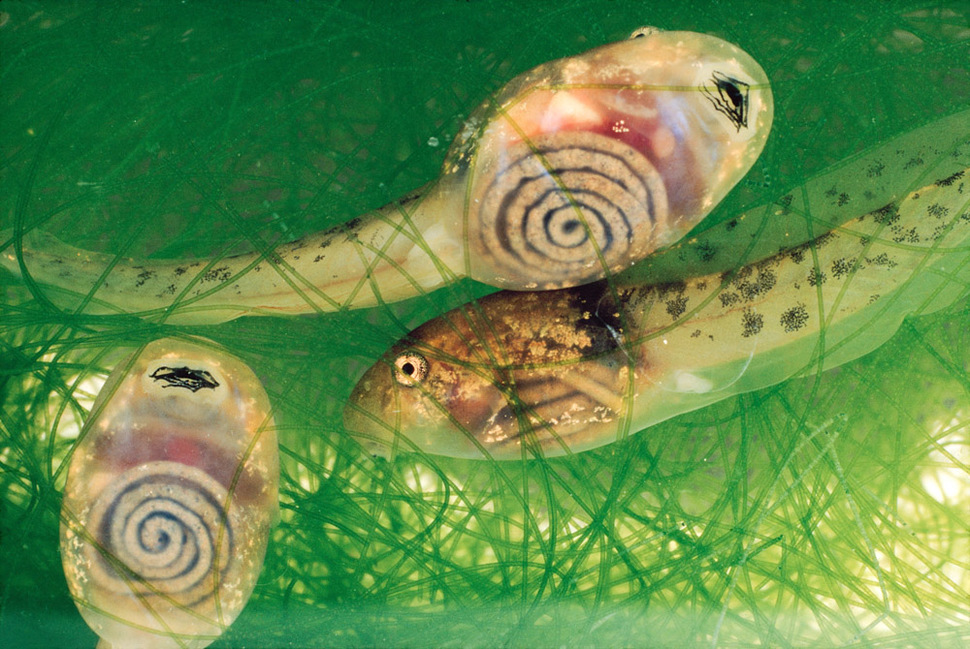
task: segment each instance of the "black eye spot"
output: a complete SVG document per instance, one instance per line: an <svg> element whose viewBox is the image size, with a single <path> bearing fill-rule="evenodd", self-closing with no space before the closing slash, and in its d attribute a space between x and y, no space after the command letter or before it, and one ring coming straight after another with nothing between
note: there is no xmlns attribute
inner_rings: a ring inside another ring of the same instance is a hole
<svg viewBox="0 0 970 649"><path fill-rule="evenodd" d="M732 83L726 83L723 87L724 91L728 98L734 106L736 108L743 106L744 100L743 94L737 86Z"/></svg>
<svg viewBox="0 0 970 649"><path fill-rule="evenodd" d="M198 369L187 367L171 367L161 366L148 376L158 382L162 382L163 389L173 387L187 389L194 393L202 389L215 389L220 385L215 379L211 373L204 369Z"/></svg>
<svg viewBox="0 0 970 649"><path fill-rule="evenodd" d="M717 111L726 115L739 132L742 127L748 127L749 97L749 84L737 79L715 71L710 81L701 88Z"/></svg>
<svg viewBox="0 0 970 649"><path fill-rule="evenodd" d="M402 386L411 387L420 383L427 377L429 369L429 365L426 359L421 355L412 351L406 351L398 355L395 359L394 363L395 367L393 371L395 380Z"/></svg>

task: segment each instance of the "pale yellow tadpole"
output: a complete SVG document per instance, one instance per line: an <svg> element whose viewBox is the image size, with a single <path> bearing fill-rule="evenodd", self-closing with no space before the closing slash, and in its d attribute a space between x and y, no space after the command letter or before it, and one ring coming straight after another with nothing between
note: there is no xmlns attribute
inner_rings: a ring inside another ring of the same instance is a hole
<svg viewBox="0 0 970 649"><path fill-rule="evenodd" d="M245 315L287 315L367 307L424 294L466 276L497 287L514 290L552 289L581 285L618 272L679 239L710 212L751 167L762 150L772 125L773 107L767 76L753 59L736 46L709 35L651 29L631 38L539 66L518 76L471 114L448 151L438 178L416 192L337 227L260 252L211 259L141 260L75 249L40 231L26 232L20 257L12 245L0 255L0 264L19 275L23 270L44 287L44 298L60 307L96 314L129 313L174 323L217 323ZM13 232L0 232L0 244L13 242Z"/></svg>
<svg viewBox="0 0 970 649"><path fill-rule="evenodd" d="M252 592L261 569L271 527L278 519L279 462L276 434L266 393L254 373L242 362L208 341L164 339L150 343L118 365L105 383L80 434L70 462L61 515L61 557L70 592L85 621L102 638L99 649L199 649L213 642L239 615Z"/></svg>

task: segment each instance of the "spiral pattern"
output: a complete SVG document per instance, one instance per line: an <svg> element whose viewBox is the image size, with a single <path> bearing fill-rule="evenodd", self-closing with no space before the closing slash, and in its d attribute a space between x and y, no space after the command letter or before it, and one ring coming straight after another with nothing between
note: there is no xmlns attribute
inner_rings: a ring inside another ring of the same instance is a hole
<svg viewBox="0 0 970 649"><path fill-rule="evenodd" d="M549 288L577 285L602 277L604 265L612 271L624 269L650 252L656 235L666 228L668 205L662 178L649 159L625 142L589 131L564 131L546 134L512 146L492 177L484 179L477 197L478 210L472 214L470 233L478 258L493 267L496 277L511 283L526 282Z"/></svg>
<svg viewBox="0 0 970 649"><path fill-rule="evenodd" d="M229 494L223 485L198 468L174 462L161 461L143 464L122 473L105 488L94 503L89 520L89 528L97 542L86 546L95 578L103 588L116 592L134 592L145 597L159 596L190 607L214 595L217 585L223 582L237 560L234 556L234 507L227 516L225 507Z"/></svg>

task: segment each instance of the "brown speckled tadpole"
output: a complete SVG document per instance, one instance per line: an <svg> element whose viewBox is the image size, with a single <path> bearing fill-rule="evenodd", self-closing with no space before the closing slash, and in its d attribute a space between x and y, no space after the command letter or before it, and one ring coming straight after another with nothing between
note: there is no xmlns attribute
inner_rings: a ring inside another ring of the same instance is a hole
<svg viewBox="0 0 970 649"><path fill-rule="evenodd" d="M970 272L970 183L961 171L911 193L898 203L865 214L805 244L732 271L673 283L638 285L598 283L584 288L545 292L498 292L422 325L380 359L361 378L345 410L345 425L373 453L387 455L392 448L471 458L516 459L536 455L555 456L601 446L669 418L746 391L773 385L790 377L831 368L875 349L896 331L905 315L931 313L965 294ZM403 368L395 361L404 355L411 360Z"/></svg>

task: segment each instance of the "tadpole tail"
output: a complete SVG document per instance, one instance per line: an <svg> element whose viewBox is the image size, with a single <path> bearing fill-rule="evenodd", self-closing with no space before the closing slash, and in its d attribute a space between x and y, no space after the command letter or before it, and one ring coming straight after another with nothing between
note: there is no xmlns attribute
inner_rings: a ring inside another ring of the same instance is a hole
<svg viewBox="0 0 970 649"><path fill-rule="evenodd" d="M157 321L181 324L215 324L246 315L288 315L362 308L393 302L426 293L452 281L463 271L463 249L460 239L444 227L438 191L427 199L395 203L336 227L284 244L243 254L205 259L140 259L73 248L45 231L33 230L23 234L19 247L11 229L0 233L0 265L23 278L32 294L39 300L63 310L91 315L130 314Z"/></svg>

